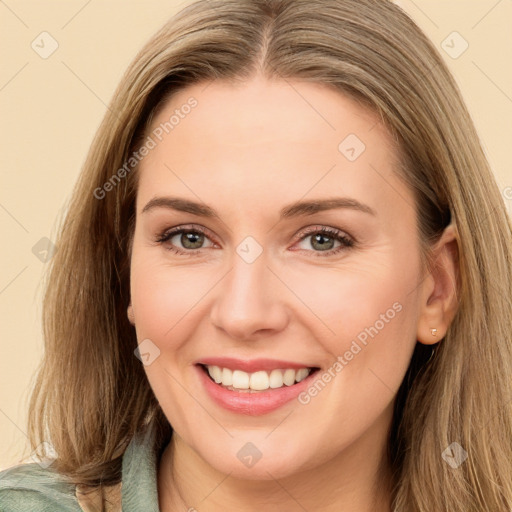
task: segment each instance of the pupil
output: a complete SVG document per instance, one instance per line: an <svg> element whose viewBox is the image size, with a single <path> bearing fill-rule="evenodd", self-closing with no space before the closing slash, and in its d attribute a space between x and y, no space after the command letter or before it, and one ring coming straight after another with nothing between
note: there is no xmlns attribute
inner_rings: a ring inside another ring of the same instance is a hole
<svg viewBox="0 0 512 512"><path fill-rule="evenodd" d="M315 249L315 243L319 243L319 248L322 250L327 250L332 248L332 245L334 241L331 237L326 236L322 234L316 234L313 239L312 245ZM328 242L324 242L327 238Z"/></svg>
<svg viewBox="0 0 512 512"><path fill-rule="evenodd" d="M198 233L183 233L181 243L182 241L183 246L189 248L193 249L197 248L201 246L202 242L203 235ZM192 246L188 245L191 244Z"/></svg>

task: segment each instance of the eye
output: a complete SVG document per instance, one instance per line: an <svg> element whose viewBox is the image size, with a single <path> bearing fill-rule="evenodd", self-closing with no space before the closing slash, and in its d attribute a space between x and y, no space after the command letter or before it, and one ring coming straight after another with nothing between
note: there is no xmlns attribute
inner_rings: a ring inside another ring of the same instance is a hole
<svg viewBox="0 0 512 512"><path fill-rule="evenodd" d="M159 235L156 241L166 246L167 249L178 254L182 254L187 256L197 254L199 249L210 247L214 245L201 228L197 227L191 227L181 226L165 231ZM205 240L210 242L211 245L204 246Z"/></svg>
<svg viewBox="0 0 512 512"><path fill-rule="evenodd" d="M321 226L313 226L306 231L300 239L300 243L305 243L307 247L300 249L310 252L312 248L316 256L329 256L350 248L354 246L354 241L340 230ZM335 247L336 243L340 244L336 247ZM305 241L310 238L309 242Z"/></svg>
<svg viewBox="0 0 512 512"><path fill-rule="evenodd" d="M210 248L215 245L206 234L205 230L197 226L180 226L178 227L166 230L157 237L156 242L164 245L166 249L179 255L192 256L201 254L201 249ZM304 231L299 241L307 246L299 249L314 253L315 256L323 257L333 255L353 247L356 242L340 230L322 226L313 226ZM305 241L310 238L309 244ZM205 242L210 242L205 246Z"/></svg>

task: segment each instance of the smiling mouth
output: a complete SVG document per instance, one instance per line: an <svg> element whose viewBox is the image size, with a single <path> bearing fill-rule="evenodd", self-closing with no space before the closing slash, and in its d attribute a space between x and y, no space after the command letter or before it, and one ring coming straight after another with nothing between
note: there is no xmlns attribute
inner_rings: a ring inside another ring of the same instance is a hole
<svg viewBox="0 0 512 512"><path fill-rule="evenodd" d="M199 364L211 381L223 388L229 390L244 393L258 393L275 390L288 387L292 387L318 371L319 367L306 367L298 369L275 369L271 371L258 371L250 373L240 370L233 370L212 365Z"/></svg>

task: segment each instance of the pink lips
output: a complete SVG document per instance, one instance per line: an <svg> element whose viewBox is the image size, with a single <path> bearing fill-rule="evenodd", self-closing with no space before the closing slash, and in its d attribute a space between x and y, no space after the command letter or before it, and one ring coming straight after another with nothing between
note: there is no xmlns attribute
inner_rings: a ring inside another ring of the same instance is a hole
<svg viewBox="0 0 512 512"><path fill-rule="evenodd" d="M247 361L243 361L231 358L207 358L202 360L194 366L207 393L216 404L230 411L246 415L262 415L273 411L298 397L298 395L308 387L316 377L317 372L313 372L300 382L293 385L254 393L230 390L216 383L210 378L204 365L213 365L234 370L238 369L250 373L263 370L268 371L275 369L295 369L306 368L310 366L284 361L262 359Z"/></svg>

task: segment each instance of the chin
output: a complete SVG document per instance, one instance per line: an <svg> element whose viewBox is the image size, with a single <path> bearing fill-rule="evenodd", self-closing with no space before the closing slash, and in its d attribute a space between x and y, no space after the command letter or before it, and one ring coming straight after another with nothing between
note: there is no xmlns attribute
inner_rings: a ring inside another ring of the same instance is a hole
<svg viewBox="0 0 512 512"><path fill-rule="evenodd" d="M209 452L202 456L207 463L223 474L228 474L232 477L245 480L270 480L287 477L306 468L308 462L303 460L304 452L300 449L296 454L292 451L283 452L282 447L271 445L260 449L256 448L256 443L235 441L230 447L220 453ZM316 465L311 460L311 466Z"/></svg>

